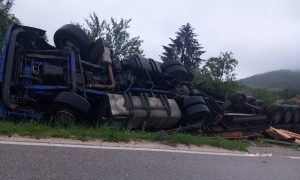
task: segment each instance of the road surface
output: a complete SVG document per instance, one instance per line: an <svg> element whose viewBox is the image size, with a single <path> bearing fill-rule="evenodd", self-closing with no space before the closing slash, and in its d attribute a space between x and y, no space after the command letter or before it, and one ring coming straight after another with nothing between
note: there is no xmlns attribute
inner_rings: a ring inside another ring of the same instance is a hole
<svg viewBox="0 0 300 180"><path fill-rule="evenodd" d="M0 179L94 179L153 179L157 180L164 179L209 179L213 180L224 179L273 179L271 180L281 179L298 180L300 176L300 154L296 152L287 156L283 156L279 154L250 154L218 153L185 151L150 149L151 150L134 148L110 147L52 144L40 143L12 142L0 141Z"/></svg>

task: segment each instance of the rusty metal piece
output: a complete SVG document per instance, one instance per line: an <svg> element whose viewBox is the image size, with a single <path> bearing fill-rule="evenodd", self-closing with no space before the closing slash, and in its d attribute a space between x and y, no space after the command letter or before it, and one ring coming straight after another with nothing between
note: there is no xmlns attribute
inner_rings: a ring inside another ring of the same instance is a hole
<svg viewBox="0 0 300 180"><path fill-rule="evenodd" d="M212 125L217 125L223 121L224 120L224 116L220 114L217 115L213 118Z"/></svg>
<svg viewBox="0 0 300 180"><path fill-rule="evenodd" d="M88 88L89 87L92 88L107 89L112 89L114 88L116 84L113 73L112 66L111 64L108 64L109 75L111 83L112 84L89 84Z"/></svg>
<svg viewBox="0 0 300 180"><path fill-rule="evenodd" d="M261 134L255 131L251 132L239 131L231 131L233 132L228 132L216 133L213 135L220 136L221 136L225 138L239 138L237 139L242 138L257 137L261 136Z"/></svg>

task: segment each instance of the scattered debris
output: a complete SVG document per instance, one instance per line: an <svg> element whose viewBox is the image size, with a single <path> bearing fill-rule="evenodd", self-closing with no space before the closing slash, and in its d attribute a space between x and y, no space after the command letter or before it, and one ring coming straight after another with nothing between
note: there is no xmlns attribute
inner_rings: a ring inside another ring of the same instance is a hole
<svg viewBox="0 0 300 180"><path fill-rule="evenodd" d="M234 131L230 132L226 132L213 134L219 136L226 138L233 139L239 139L243 138L246 139L253 138L257 138L262 137L262 134L258 132L251 132L238 131Z"/></svg>
<svg viewBox="0 0 300 180"><path fill-rule="evenodd" d="M273 128L274 127L270 127L269 129L265 131L267 134L268 135L276 140L288 142L293 143L300 144L300 134L294 133L286 130Z"/></svg>

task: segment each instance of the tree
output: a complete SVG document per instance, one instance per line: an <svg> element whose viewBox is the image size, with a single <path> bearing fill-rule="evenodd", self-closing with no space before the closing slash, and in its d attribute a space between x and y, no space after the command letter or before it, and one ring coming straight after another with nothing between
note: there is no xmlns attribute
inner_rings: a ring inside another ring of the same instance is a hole
<svg viewBox="0 0 300 180"><path fill-rule="evenodd" d="M13 5L14 0L0 0L0 49L2 49L2 45L3 39L5 35L5 33L9 25L15 23L20 23L20 21L12 14L10 12Z"/></svg>
<svg viewBox="0 0 300 180"><path fill-rule="evenodd" d="M295 96L300 94L300 89L292 88L287 88L289 89L284 89L280 91L279 90L279 95L282 99L287 100Z"/></svg>
<svg viewBox="0 0 300 180"><path fill-rule="evenodd" d="M235 81L236 79L236 75L234 72L236 66L237 66L238 62L233 56L233 52L228 52L222 53L222 51L219 57L212 57L208 59L202 69L196 72L196 80L201 80L204 84L207 89L211 91L219 94L225 96L227 96L231 94L238 89L239 89L239 83Z"/></svg>
<svg viewBox="0 0 300 180"><path fill-rule="evenodd" d="M260 99L264 101L266 104L270 105L277 102L278 101L282 99L279 96L277 91L275 91L263 88L254 88L253 91L253 95L256 99Z"/></svg>
<svg viewBox="0 0 300 180"><path fill-rule="evenodd" d="M210 77L215 81L219 82L232 81L236 79L236 74L234 73L233 72L238 63L238 61L233 57L233 53L231 52L224 52L226 53L221 52L221 55L218 57L212 57L207 60L205 65L203 68L203 69L208 75Z"/></svg>
<svg viewBox="0 0 300 180"><path fill-rule="evenodd" d="M179 30L176 34L176 38L174 39L170 38L170 39L172 43L167 46L163 46L164 51L161 56L162 61L167 61L171 59L176 59L181 61L189 70L193 70L197 69L203 60L199 57L206 52L202 50L203 48L196 38L197 36L194 32L194 28L191 27L190 23L185 24L187 25L182 25Z"/></svg>
<svg viewBox="0 0 300 180"><path fill-rule="evenodd" d="M131 19L128 20L123 18L119 21L113 18L110 19L110 23L105 20L100 21L95 12L89 15L89 19L85 19L85 25L81 25L77 24L83 28L88 35L90 39L94 41L99 38L102 38L104 42L104 45L111 48L115 57L123 58L130 54L134 54L143 55L143 51L141 47L142 41L139 36L135 37L130 37L128 30Z"/></svg>

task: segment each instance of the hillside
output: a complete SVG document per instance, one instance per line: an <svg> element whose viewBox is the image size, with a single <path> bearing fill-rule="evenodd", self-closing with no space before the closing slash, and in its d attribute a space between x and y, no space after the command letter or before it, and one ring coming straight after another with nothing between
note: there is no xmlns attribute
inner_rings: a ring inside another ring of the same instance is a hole
<svg viewBox="0 0 300 180"><path fill-rule="evenodd" d="M273 71L248 77L240 80L241 83L250 87L260 87L278 89L296 88L300 88L300 71L284 70L276 70L278 71Z"/></svg>

